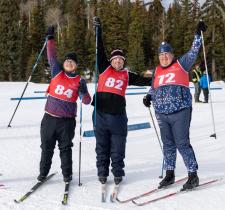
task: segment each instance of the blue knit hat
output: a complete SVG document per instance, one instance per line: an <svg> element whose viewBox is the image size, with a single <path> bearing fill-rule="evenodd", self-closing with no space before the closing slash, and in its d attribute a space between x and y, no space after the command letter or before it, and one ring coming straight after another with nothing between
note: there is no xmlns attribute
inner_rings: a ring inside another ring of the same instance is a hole
<svg viewBox="0 0 225 210"><path fill-rule="evenodd" d="M158 54L164 53L169 52L167 53L172 53L173 50L170 44L165 42L162 42L159 47L158 50Z"/></svg>

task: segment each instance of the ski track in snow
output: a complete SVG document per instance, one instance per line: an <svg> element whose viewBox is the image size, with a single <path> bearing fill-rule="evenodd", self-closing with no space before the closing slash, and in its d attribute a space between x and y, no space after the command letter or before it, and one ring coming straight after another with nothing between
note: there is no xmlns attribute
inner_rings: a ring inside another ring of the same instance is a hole
<svg viewBox="0 0 225 210"><path fill-rule="evenodd" d="M225 179L223 179L219 182L195 191L186 193L173 197L142 207L138 207L131 203L124 204L110 203L109 201L110 191L113 185L113 177L110 173L107 199L107 203L101 203L100 186L97 180L95 161L96 159L94 138L83 138L82 147L82 174L81 178L82 186L78 187L78 163L79 133L79 107L78 112L76 132L74 140L73 155L73 162L74 174L70 189L70 194L67 206L62 206L61 201L63 197L64 187L61 174L59 154L58 149L56 145L51 172L59 172L38 190L22 203L18 204L14 203L13 199L18 199L26 193L32 186L36 182L36 178L39 172L40 151L40 123L44 113L44 107L46 100L40 100L22 101L13 121L11 128L6 128L18 101L11 101L10 97L20 97L25 84L22 82L1 82L0 102L0 174L0 183L5 185L4 189L0 187L0 210L62 210L66 209L81 210L126 210L130 209L151 210L225 210ZM126 163L124 184L120 187L119 199L125 199L146 192L156 187L160 181L158 177L161 173L162 155L148 111L142 104L142 99L144 95L135 95L131 96L126 96L127 102L127 106L128 124L133 124L146 122L150 122L152 128L138 131L132 131L128 133L125 165ZM216 178L225 178L225 163L224 157L225 151L225 84L221 81L211 83L211 87L221 87L224 89L211 91L212 95L216 127L217 139L209 138L213 131L210 108L209 104L193 103L193 112L190 132L191 142L196 154L199 166L199 172L200 182L210 180ZM83 105L83 130L92 130L91 115L94 107ZM35 94L34 91L42 90L46 90L48 84L38 84L30 83L24 96L44 96L44 94ZM176 178L180 178L186 176L186 170L179 154L177 160ZM143 198L137 201L144 201L180 189L180 185ZM89 89L92 95L94 91L94 85L89 83ZM128 92L143 92L143 90L128 90ZM204 97L201 95L201 101Z"/></svg>

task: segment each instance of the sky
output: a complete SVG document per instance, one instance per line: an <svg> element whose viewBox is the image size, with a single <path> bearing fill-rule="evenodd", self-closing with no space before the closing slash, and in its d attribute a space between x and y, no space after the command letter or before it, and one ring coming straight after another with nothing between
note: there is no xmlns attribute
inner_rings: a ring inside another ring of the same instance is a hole
<svg viewBox="0 0 225 210"><path fill-rule="evenodd" d="M162 2L163 6L167 9L170 3L174 1L172 0L163 0ZM202 5L205 1L206 0L199 0L200 4Z"/></svg>

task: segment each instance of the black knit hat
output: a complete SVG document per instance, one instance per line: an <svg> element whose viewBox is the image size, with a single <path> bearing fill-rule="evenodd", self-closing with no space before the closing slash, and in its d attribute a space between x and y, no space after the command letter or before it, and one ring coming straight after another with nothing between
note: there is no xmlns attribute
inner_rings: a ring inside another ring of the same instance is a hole
<svg viewBox="0 0 225 210"><path fill-rule="evenodd" d="M76 63L78 63L77 57L75 53L74 52L70 52L72 53L69 53L65 56L64 61L68 59L71 60L72 60Z"/></svg>
<svg viewBox="0 0 225 210"><path fill-rule="evenodd" d="M120 49L116 49L112 51L111 54L110 60L111 62L114 58L119 57L125 61L125 57L124 52Z"/></svg>

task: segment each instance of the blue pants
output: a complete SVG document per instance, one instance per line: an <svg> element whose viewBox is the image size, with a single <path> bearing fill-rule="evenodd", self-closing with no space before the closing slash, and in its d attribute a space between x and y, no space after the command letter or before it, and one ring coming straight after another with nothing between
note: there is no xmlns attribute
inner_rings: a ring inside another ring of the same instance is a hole
<svg viewBox="0 0 225 210"><path fill-rule="evenodd" d="M164 114L156 113L156 117L160 128L161 138L163 143L164 157L165 162L164 167L165 170L174 170L176 165L177 148L180 153L183 159L188 172L194 172L198 170L198 166L193 149L190 143L189 134L190 124L191 120L192 108L181 109L183 110L178 112L170 114Z"/></svg>
<svg viewBox="0 0 225 210"><path fill-rule="evenodd" d="M96 146L97 162L96 164L98 172L98 176L103 176L107 177L109 174L110 157L111 159L112 172L115 177L125 176L124 169L125 164L124 164L127 130L127 118L126 114L120 114L114 115L101 112L97 111L96 116L96 125L94 130L96 139Z"/></svg>

